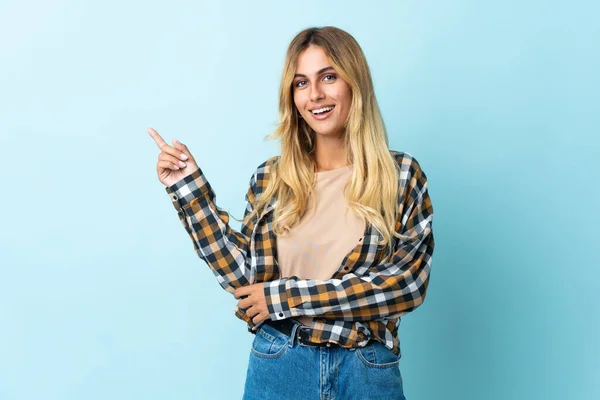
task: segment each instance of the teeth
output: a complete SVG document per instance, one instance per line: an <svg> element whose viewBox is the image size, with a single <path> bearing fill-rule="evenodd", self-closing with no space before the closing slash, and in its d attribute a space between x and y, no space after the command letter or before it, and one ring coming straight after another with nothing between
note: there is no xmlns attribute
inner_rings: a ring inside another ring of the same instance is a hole
<svg viewBox="0 0 600 400"><path fill-rule="evenodd" d="M325 107L317 110L312 110L313 114L318 114L329 111L333 109L333 106L329 107Z"/></svg>

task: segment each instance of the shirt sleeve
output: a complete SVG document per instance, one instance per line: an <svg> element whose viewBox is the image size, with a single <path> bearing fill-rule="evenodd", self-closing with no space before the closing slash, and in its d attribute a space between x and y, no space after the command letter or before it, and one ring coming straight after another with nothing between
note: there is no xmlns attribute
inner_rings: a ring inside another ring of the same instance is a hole
<svg viewBox="0 0 600 400"><path fill-rule="evenodd" d="M233 294L236 288L249 284L250 277L249 240L253 227L242 222L241 232L236 231L229 226L229 213L216 205L216 196L201 169L196 171L165 189L170 196L182 224L192 241L194 249L199 257L208 264L221 286L228 292ZM249 187L245 197L246 203L244 218L253 210L256 176L256 171L251 177Z"/></svg>
<svg viewBox="0 0 600 400"><path fill-rule="evenodd" d="M397 239L390 262L373 264L363 276L348 272L340 279L318 280L300 279L294 276L265 282L264 291L270 318L276 320L305 315L353 321L397 318L417 308L424 301L428 285L434 245L434 238L432 228L433 209L428 192L426 175L421 169L417 161L413 157L407 180L407 186L400 198L401 214L400 234L406 235L409 239Z"/></svg>

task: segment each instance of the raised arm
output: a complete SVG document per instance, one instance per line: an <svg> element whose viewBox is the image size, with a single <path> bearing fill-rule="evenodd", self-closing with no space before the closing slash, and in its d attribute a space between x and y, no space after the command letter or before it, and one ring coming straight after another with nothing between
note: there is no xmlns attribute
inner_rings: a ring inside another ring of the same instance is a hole
<svg viewBox="0 0 600 400"><path fill-rule="evenodd" d="M247 285L250 278L249 246L248 245L251 228L242 223L241 233L232 229L229 224L229 213L216 205L216 196L205 176L187 147L175 139L172 146L168 145L154 129L149 128L148 132L161 151L158 158L157 171L159 181L164 184L182 224L193 242L194 249L199 257L206 262L223 288L233 294L236 288ZM246 197L245 218L252 210L255 196L256 172L252 175Z"/></svg>
<svg viewBox="0 0 600 400"><path fill-rule="evenodd" d="M229 226L229 214L216 204L216 195L200 168L189 176L164 189L170 194L173 205L177 211L180 220L192 241L194 249L199 257L206 262L223 288L233 294L236 288L249 284L250 272L249 238L252 229L243 222L240 233ZM244 218L253 210L254 188L256 183L255 174L251 177L248 190L245 197L246 203Z"/></svg>

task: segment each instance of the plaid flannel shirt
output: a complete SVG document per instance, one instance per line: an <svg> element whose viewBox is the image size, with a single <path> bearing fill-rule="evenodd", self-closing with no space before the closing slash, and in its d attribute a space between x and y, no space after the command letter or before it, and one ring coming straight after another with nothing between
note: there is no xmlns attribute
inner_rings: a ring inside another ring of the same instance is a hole
<svg viewBox="0 0 600 400"><path fill-rule="evenodd" d="M276 320L305 315L315 317L309 333L312 342L334 342L345 348L363 347L371 339L380 341L401 357L398 334L401 316L417 308L424 301L428 285L434 245L432 226L433 209L428 192L427 178L416 159L407 153L389 150L399 165L399 215L395 225L396 231L409 237L401 240L394 237L394 253L387 262L382 262L385 256L385 248L375 242L383 236L367 222L363 238L343 259L338 269L329 280L299 279L295 277L281 277L277 261L276 237L272 229L272 217L277 201L273 198L263 212L241 227L240 233L229 226L229 214L216 204L216 196L201 168L165 189L170 196L181 222L192 241L196 253L212 270L219 284L232 295L236 288L264 281L264 292L271 320ZM245 217L253 210L254 204L268 184L270 167L280 156L275 156L260 164L251 177L246 197ZM248 331L255 334L262 322L255 325L244 309L235 306L234 315L247 323Z"/></svg>

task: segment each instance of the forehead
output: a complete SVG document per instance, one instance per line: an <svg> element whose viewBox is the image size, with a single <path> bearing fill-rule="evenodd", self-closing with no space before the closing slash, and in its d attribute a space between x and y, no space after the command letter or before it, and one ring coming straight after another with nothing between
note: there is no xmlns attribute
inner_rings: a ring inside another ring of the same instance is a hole
<svg viewBox="0 0 600 400"><path fill-rule="evenodd" d="M314 74L319 70L330 65L328 58L325 52L322 48L315 46L310 46L302 52L299 55L297 60L296 73L307 75Z"/></svg>

